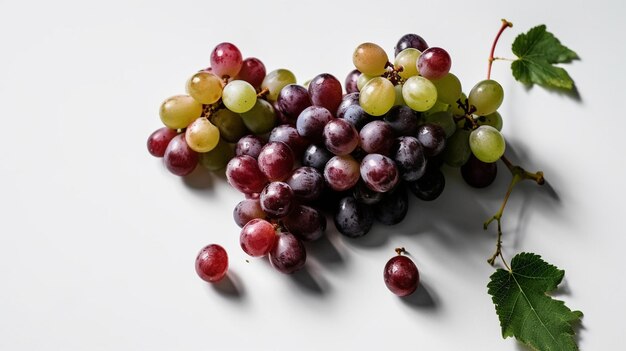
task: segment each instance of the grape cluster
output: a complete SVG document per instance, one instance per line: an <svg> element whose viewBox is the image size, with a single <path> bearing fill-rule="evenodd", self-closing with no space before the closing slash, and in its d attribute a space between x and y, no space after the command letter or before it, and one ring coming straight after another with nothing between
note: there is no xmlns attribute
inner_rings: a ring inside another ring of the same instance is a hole
<svg viewBox="0 0 626 351"><path fill-rule="evenodd" d="M445 186L445 178L441 168L443 164L459 169L464 180L473 187L486 187L495 179L497 168L495 162L504 154L505 142L501 134L502 119L497 110L503 99L503 89L495 80L485 80L478 83L465 96L458 78L450 72L452 61L447 51L439 47L429 47L424 39L415 34L406 34L396 43L393 64L381 47L373 43L363 43L356 48L353 55L354 70L347 75L343 86L337 78L327 73L320 74L303 85L296 84L296 77L288 69L278 69L267 73L264 64L257 58L243 58L239 49L229 42L216 45L210 56L211 66L192 75L186 85L187 94L169 97L161 104L160 117L165 127L157 130L148 138L148 150L152 155L163 158L167 169L179 176L189 175L198 164L212 171L225 170L229 184L246 196L233 210L234 222L241 227L240 244L244 252L253 257L268 257L272 266L282 273L292 273L302 268L307 260L304 242L317 240L325 234L327 215L331 216L338 231L351 239L367 235L376 220L385 225L395 225L405 218L409 209L408 193L424 201L432 201L441 194ZM385 267L385 281L390 290L400 296L414 292L419 279L417 268L409 258L398 253ZM222 247L209 245L198 254L196 268L200 277L208 281L220 280L227 271L227 256Z"/></svg>

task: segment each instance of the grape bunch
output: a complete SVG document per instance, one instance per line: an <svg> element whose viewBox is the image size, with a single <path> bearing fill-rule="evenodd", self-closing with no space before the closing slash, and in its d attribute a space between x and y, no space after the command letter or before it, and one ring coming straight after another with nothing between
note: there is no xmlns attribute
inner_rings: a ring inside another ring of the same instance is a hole
<svg viewBox="0 0 626 351"><path fill-rule="evenodd" d="M471 186L481 188L492 183L497 173L496 162L505 152L505 141L501 133L502 119L497 110L503 100L503 86L491 79L480 81L465 95L458 78L451 72L452 60L447 51L439 47L430 47L420 35L406 34L396 43L393 63L383 48L373 43L364 43L357 46L352 57L355 69L348 74L343 84L332 74L322 73L302 85L297 84L295 75L287 69L277 69L268 73L262 61L253 57L244 59L239 49L231 43L217 44L210 56L210 67L193 74L186 83L187 94L170 97L160 106L160 117L165 126L148 137L148 150L152 155L163 158L168 171L180 176L187 176L199 165L213 171L225 170L228 183L245 196L233 210L234 221L241 228L240 243L244 252L253 257L267 257L274 268L283 273L292 273L304 267L306 260L305 242L319 240L324 234L329 216L339 232L349 238L361 237L369 233L375 221L387 225L399 224L409 212L409 193L424 201L434 201L446 187L442 165L459 169L463 179ZM384 274L386 286L397 295L403 296L414 292L419 280L417 266L401 251L387 263ZM200 277L208 281L217 281L225 275L228 265L226 252L216 244L204 248L197 257L196 268Z"/></svg>

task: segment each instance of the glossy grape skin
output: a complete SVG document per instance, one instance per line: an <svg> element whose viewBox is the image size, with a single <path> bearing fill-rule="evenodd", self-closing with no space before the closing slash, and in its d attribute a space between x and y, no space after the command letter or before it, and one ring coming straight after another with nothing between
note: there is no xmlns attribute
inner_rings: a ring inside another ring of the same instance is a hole
<svg viewBox="0 0 626 351"><path fill-rule="evenodd" d="M304 153L302 163L305 166L309 166L323 172L326 164L333 156L330 152L323 147L312 144L307 147Z"/></svg>
<svg viewBox="0 0 626 351"><path fill-rule="evenodd" d="M483 80L475 85L470 92L468 96L469 105L475 107L474 114L480 116L488 115L495 112L501 106L504 96L504 92L502 86L497 82L493 80Z"/></svg>
<svg viewBox="0 0 626 351"><path fill-rule="evenodd" d="M408 195L404 186L400 185L391 191L384 194L382 199L373 206L375 219L385 225L394 225L399 223L407 216L409 204L408 201Z"/></svg>
<svg viewBox="0 0 626 351"><path fill-rule="evenodd" d="M315 200L319 197L324 187L324 179L322 173L318 170L312 167L303 166L295 169L285 181L292 189L296 198L301 201L308 202Z"/></svg>
<svg viewBox="0 0 626 351"><path fill-rule="evenodd" d="M398 73L403 79L407 79L410 77L415 76L419 74L417 67L417 62L421 54L419 50L412 48L408 48L395 55L394 66L397 68L402 67L402 70Z"/></svg>
<svg viewBox="0 0 626 351"><path fill-rule="evenodd" d="M198 153L192 150L187 144L184 134L179 134L172 139L165 150L163 160L168 170L172 173L179 176L185 176L191 173L197 165L198 161Z"/></svg>
<svg viewBox="0 0 626 351"><path fill-rule="evenodd" d="M353 125L346 120L337 118L330 121L326 124L323 131L324 143L327 149L336 155L340 156L349 154L359 145L359 134Z"/></svg>
<svg viewBox="0 0 626 351"><path fill-rule="evenodd" d="M444 150L446 143L446 135L444 130L441 126L434 124L430 123L426 123L418 127L417 139L423 147L424 151L426 157L431 157L435 156L439 154Z"/></svg>
<svg viewBox="0 0 626 351"><path fill-rule="evenodd" d="M323 107L315 106L311 106L304 109L299 116L296 123L296 128L299 134L314 143L319 144L323 144L323 133L324 127L328 122L334 118L330 111Z"/></svg>
<svg viewBox="0 0 626 351"><path fill-rule="evenodd" d="M277 235L276 243L269 253L270 262L273 267L280 272L286 274L291 274L303 268L306 262L306 251L301 241L294 235L288 232L283 232Z"/></svg>
<svg viewBox="0 0 626 351"><path fill-rule="evenodd" d="M198 254L195 263L195 269L200 278L210 283L218 282L226 276L228 268L228 254L222 246L215 244L210 244L203 248Z"/></svg>
<svg viewBox="0 0 626 351"><path fill-rule="evenodd" d="M348 93L342 97L342 100L337 109L336 112L335 116L338 118L343 118L344 114L349 107L359 105L359 98L360 94L357 90L357 92Z"/></svg>
<svg viewBox="0 0 626 351"><path fill-rule="evenodd" d="M262 149L257 159L260 171L270 180L282 180L290 174L293 168L295 160L292 152L288 145L282 142L268 142Z"/></svg>
<svg viewBox="0 0 626 351"><path fill-rule="evenodd" d="M388 57L385 51L381 47L376 44L367 42L369 43L361 43L355 50L353 54L353 62L356 68L363 73L372 76L377 76L381 75L385 72L388 61Z"/></svg>
<svg viewBox="0 0 626 351"><path fill-rule="evenodd" d="M492 163L498 160L505 153L506 145L503 135L495 128L488 125L482 125L471 132L469 139L469 144L472 152L480 161L488 163Z"/></svg>
<svg viewBox="0 0 626 351"><path fill-rule="evenodd" d="M357 86L357 80L361 73L358 69L355 69L349 73L346 78L344 83L345 89L347 94L358 92L359 90Z"/></svg>
<svg viewBox="0 0 626 351"><path fill-rule="evenodd" d="M388 191L395 187L398 182L399 178L398 170L395 163L392 159L386 156L378 154L368 154L363 159L360 165L360 170L361 178L368 187L374 191L383 193Z"/></svg>
<svg viewBox="0 0 626 351"><path fill-rule="evenodd" d="M226 174L228 183L236 189L245 194L260 193L268 181L266 177L259 169L256 158L246 155L233 157L226 166Z"/></svg>
<svg viewBox="0 0 626 351"><path fill-rule="evenodd" d="M278 96L277 103L279 108L286 118L287 123L291 124L295 124L298 117L304 109L312 105L311 98L309 94L310 86L308 90L302 86L295 84L290 84L282 88Z"/></svg>
<svg viewBox="0 0 626 351"><path fill-rule="evenodd" d="M425 201L432 201L439 197L445 188L445 178L442 172L436 168L427 168L426 173L415 182L408 182L407 185L410 191L418 198Z"/></svg>
<svg viewBox="0 0 626 351"><path fill-rule="evenodd" d="M386 263L383 275L385 284L390 291L396 295L402 297L410 295L417 289L419 282L419 273L417 268L411 259L406 256L399 255L394 257L393 257Z"/></svg>
<svg viewBox="0 0 626 351"><path fill-rule="evenodd" d="M349 155L343 156L334 156L328 161L324 169L324 178L328 186L335 191L344 191L353 187L359 179L360 173L360 164L353 157Z"/></svg>
<svg viewBox="0 0 626 351"><path fill-rule="evenodd" d="M238 203L235 207L233 211L233 217L235 222L238 226L242 228L250 221L257 218L263 219L266 217L265 213L261 207L259 199L244 199Z"/></svg>
<svg viewBox="0 0 626 351"><path fill-rule="evenodd" d="M223 140L224 139L219 139L218 143L211 151L204 153L198 153L198 163L205 168L211 171L217 171L222 169L226 167L231 158L235 156L234 151L230 144Z"/></svg>
<svg viewBox="0 0 626 351"><path fill-rule="evenodd" d="M257 93L253 86L248 82L241 80L233 80L224 87L222 94L222 103L230 110L237 113L243 113L248 111L255 106L257 99Z"/></svg>
<svg viewBox="0 0 626 351"><path fill-rule="evenodd" d="M417 131L419 120L418 114L410 108L406 106L394 106L384 117L384 121L390 126L396 136L414 136Z"/></svg>
<svg viewBox="0 0 626 351"><path fill-rule="evenodd" d="M491 126L495 128L499 131L501 131L503 127L503 121L501 116L499 112L497 112L497 111L485 116L480 116L475 119L477 124L480 126L483 125L487 125Z"/></svg>
<svg viewBox="0 0 626 351"><path fill-rule="evenodd" d="M450 105L456 105L456 101L461 97L462 91L462 87L459 79L452 73L449 73L438 79L430 80L436 86L437 92L438 100Z"/></svg>
<svg viewBox="0 0 626 351"><path fill-rule="evenodd" d="M497 163L486 163L479 160L475 156L471 155L465 164L461 168L461 173L462 177L467 184L475 188L483 188L489 186L496 179L497 173Z"/></svg>
<svg viewBox="0 0 626 351"><path fill-rule="evenodd" d="M426 171L426 160L423 148L416 137L403 136L398 138L397 138L394 146L393 159L395 162L399 171L401 178L406 181L415 181L421 177Z"/></svg>
<svg viewBox="0 0 626 351"><path fill-rule="evenodd" d="M413 76L406 80L402 87L402 92L403 98L407 106L416 111L422 112L428 110L433 107L437 100L437 90L433 83L421 76Z"/></svg>
<svg viewBox="0 0 626 351"><path fill-rule="evenodd" d="M363 150L368 153L376 153L384 155L389 155L392 148L395 135L391 127L386 122L379 120L375 120L363 126L359 133L360 141L360 145Z"/></svg>
<svg viewBox="0 0 626 351"><path fill-rule="evenodd" d="M185 128L202 114L202 105L190 96L186 95L176 95L165 100L160 107L160 117L163 124L170 129L180 129Z"/></svg>
<svg viewBox="0 0 626 351"><path fill-rule="evenodd" d="M277 101L278 96L281 90L287 85L296 83L296 78L294 74L290 71L286 69L278 69L268 73L261 84L261 89L268 89L267 99L272 102Z"/></svg>
<svg viewBox="0 0 626 351"><path fill-rule="evenodd" d="M451 67L451 59L449 54L444 49L437 47L431 47L422 52L417 62L417 67L421 76L428 79L439 79L448 74Z"/></svg>
<svg viewBox="0 0 626 351"><path fill-rule="evenodd" d="M458 129L446 142L446 147L442 154L443 159L446 164L452 167L460 167L467 162L471 154L471 150L469 144L469 139L470 131L463 129Z"/></svg>
<svg viewBox="0 0 626 351"><path fill-rule="evenodd" d="M288 145L291 149L294 155L294 157L299 159L303 154L305 149L309 146L309 141L307 140L299 134L295 127L287 124L283 124L275 127L271 132L269 138L269 142L283 142Z"/></svg>
<svg viewBox="0 0 626 351"><path fill-rule="evenodd" d="M165 127L163 127L156 130L148 137L147 144L147 148L150 154L155 157L163 157L166 149L171 140L178 134L176 130Z"/></svg>
<svg viewBox="0 0 626 351"><path fill-rule="evenodd" d="M201 104L212 104L217 102L222 96L223 85L221 79L215 75L204 71L201 71L196 73L188 80L186 88L188 94Z"/></svg>
<svg viewBox="0 0 626 351"><path fill-rule="evenodd" d="M374 78L378 76L372 76L362 73L361 74L357 79L357 88L359 92L360 92L367 83Z"/></svg>
<svg viewBox="0 0 626 351"><path fill-rule="evenodd" d="M237 142L242 137L250 132L247 128L240 114L233 112L228 109L221 109L212 114L210 121L219 129L219 135L225 140L232 143Z"/></svg>
<svg viewBox="0 0 626 351"><path fill-rule="evenodd" d="M357 201L366 205L372 205L382 200L384 193L377 192L371 189L361 180L357 184L353 189L353 196Z"/></svg>
<svg viewBox="0 0 626 351"><path fill-rule="evenodd" d="M276 115L273 105L262 99L257 99L256 103L250 110L240 114L240 118L239 118L247 129L254 134L261 135L271 131L276 123ZM230 142L236 142L236 140Z"/></svg>
<svg viewBox="0 0 626 351"><path fill-rule="evenodd" d="M320 106L325 108L333 113L337 111L337 108L341 102L343 96L341 84L337 78L332 75L327 73L323 73L313 78L309 84L308 91L313 106Z"/></svg>
<svg viewBox="0 0 626 351"><path fill-rule="evenodd" d="M290 213L293 208L295 196L291 188L287 183L275 181L275 182L268 183L260 194L260 203L263 210L270 218L278 218L283 217Z"/></svg>
<svg viewBox="0 0 626 351"><path fill-rule="evenodd" d="M262 257L268 255L270 251L274 246L277 238L274 226L269 222L263 219L256 218L249 221L242 229L240 236L240 244L244 252L253 257Z"/></svg>
<svg viewBox="0 0 626 351"><path fill-rule="evenodd" d="M265 66L262 61L254 57L250 57L243 60L241 68L238 74L234 79L247 81L249 83L256 89L260 88L262 82L266 75L266 70Z"/></svg>
<svg viewBox="0 0 626 351"><path fill-rule="evenodd" d="M265 143L260 137L253 135L248 135L239 139L236 144L235 149L235 156L245 155L249 155L255 159L257 159Z"/></svg>
<svg viewBox="0 0 626 351"><path fill-rule="evenodd" d="M381 116L388 112L394 104L396 99L394 86L388 79L381 77L375 77L367 82L360 91L359 102L364 111L370 115L375 116Z"/></svg>
<svg viewBox="0 0 626 351"><path fill-rule="evenodd" d="M424 39L420 36L416 34L406 34L400 38L394 48L395 56L396 56L402 51L408 48L413 48L418 50L421 52L425 51L428 47L428 45Z"/></svg>
<svg viewBox="0 0 626 351"><path fill-rule="evenodd" d="M374 222L374 214L372 209L367 205L357 202L355 198L351 196L342 198L339 202L339 205L334 217L334 222L337 229L340 233L348 237L353 238L361 237L369 232Z"/></svg>
<svg viewBox="0 0 626 351"><path fill-rule="evenodd" d="M224 42L217 45L213 50L210 56L211 68L213 73L219 77L234 77L238 74L242 67L242 56L240 51L233 43Z"/></svg>
<svg viewBox="0 0 626 351"><path fill-rule="evenodd" d="M306 241L315 241L322 237L326 228L326 217L319 211L312 207L298 204L290 214L283 219L283 222L288 231L296 236L301 240Z"/></svg>
<svg viewBox="0 0 626 351"><path fill-rule="evenodd" d="M340 118L345 120L352 124L359 132L362 128L362 127L373 120L373 116L370 115L365 112L360 105L352 105L348 107Z"/></svg>

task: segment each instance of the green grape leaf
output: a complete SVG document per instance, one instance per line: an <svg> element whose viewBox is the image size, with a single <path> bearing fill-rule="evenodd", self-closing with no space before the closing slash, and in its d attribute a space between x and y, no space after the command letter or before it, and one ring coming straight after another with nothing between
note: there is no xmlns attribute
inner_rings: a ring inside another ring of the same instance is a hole
<svg viewBox="0 0 626 351"><path fill-rule="evenodd" d="M549 88L558 88L571 90L574 86L574 82L565 69L556 66L553 64L568 63L579 58L576 53L560 43L560 41L551 33L546 31L546 25L541 25L530 29L527 33L523 33L517 36L512 45L512 51L519 58L512 63L511 68L515 79L527 85L537 84Z"/></svg>
<svg viewBox="0 0 626 351"><path fill-rule="evenodd" d="M574 336L575 332L574 327L583 315L581 311L572 311L561 301L551 297L546 293L556 289L558 285L563 279L564 271L542 260L540 256L532 253L520 253L511 260L511 271L499 269L491 276L488 286L488 292L492 297L501 326L503 338L514 336L518 340L535 350L548 351L563 351L578 350Z"/></svg>

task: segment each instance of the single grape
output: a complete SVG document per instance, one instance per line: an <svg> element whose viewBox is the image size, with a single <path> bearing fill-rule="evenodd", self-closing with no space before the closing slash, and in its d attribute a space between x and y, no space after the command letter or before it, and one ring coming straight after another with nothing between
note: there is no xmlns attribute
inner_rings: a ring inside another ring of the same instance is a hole
<svg viewBox="0 0 626 351"><path fill-rule="evenodd" d="M253 86L248 82L241 80L233 80L224 87L222 94L222 101L227 108L232 111L238 113L243 113L248 111L253 108L257 100L256 92Z"/></svg>
<svg viewBox="0 0 626 351"><path fill-rule="evenodd" d="M318 146L314 144L310 144L307 148L304 153L302 161L302 165L312 167L320 171L324 171L325 165L333 156L330 152L323 147Z"/></svg>
<svg viewBox="0 0 626 351"><path fill-rule="evenodd" d="M348 237L353 238L361 237L369 232L373 224L374 218L373 210L367 205L357 202L355 198L351 196L342 198L339 202L339 205L334 217L334 222L337 229L340 233Z"/></svg>
<svg viewBox="0 0 626 351"><path fill-rule="evenodd" d="M312 167L303 166L295 169L285 181L290 186L294 193L296 198L302 201L309 202L317 199L320 195L324 187L324 178L320 171Z"/></svg>
<svg viewBox="0 0 626 351"><path fill-rule="evenodd" d="M506 146L504 138L500 132L494 127L487 125L482 125L471 132L469 139L469 144L472 152L480 161L488 163L492 163L498 160L504 153Z"/></svg>
<svg viewBox="0 0 626 351"><path fill-rule="evenodd" d="M245 155L249 155L255 159L257 159L265 143L260 137L252 135L248 135L243 137L237 141L235 148L235 156Z"/></svg>
<svg viewBox="0 0 626 351"><path fill-rule="evenodd" d="M337 78L328 73L324 73L317 76L312 79L308 87L308 90L312 104L315 106L321 106L332 112L336 112L338 107L341 102L343 94L341 84Z"/></svg>
<svg viewBox="0 0 626 351"><path fill-rule="evenodd" d="M406 48L406 49L397 54L394 61L394 66L397 68L402 66L402 70L398 73L403 79L407 79L411 77L419 74L417 67L417 62L421 54L419 50L412 48Z"/></svg>
<svg viewBox="0 0 626 351"><path fill-rule="evenodd" d="M368 153L376 153L384 155L389 155L393 145L394 133L390 125L383 121L379 120L375 120L363 126L359 133L360 139L360 145L363 150Z"/></svg>
<svg viewBox="0 0 626 351"><path fill-rule="evenodd" d="M352 105L347 108L344 112L341 118L347 121L354 126L357 130L361 130L363 126L373 120L373 117L365 112L360 105Z"/></svg>
<svg viewBox="0 0 626 351"><path fill-rule="evenodd" d="M357 92L349 93L344 95L340 104L337 109L335 114L337 118L343 118L344 115L346 110L350 107L359 105L359 98L360 94L357 90Z"/></svg>
<svg viewBox="0 0 626 351"><path fill-rule="evenodd" d="M459 79L452 73L449 73L438 79L430 80L435 86L437 90L437 94L438 100L447 104L452 105L456 105L456 101L461 97L462 91L462 87Z"/></svg>
<svg viewBox="0 0 626 351"><path fill-rule="evenodd" d="M188 94L201 104L215 104L222 96L223 85L221 79L215 75L204 71L200 71L195 74L188 80L186 88Z"/></svg>
<svg viewBox="0 0 626 351"><path fill-rule="evenodd" d="M371 189L361 180L357 184L353 189L353 196L357 201L366 205L372 205L382 200L384 194L380 192L377 192Z"/></svg>
<svg viewBox="0 0 626 351"><path fill-rule="evenodd" d="M277 238L274 226L266 220L257 218L249 221L242 229L240 236L240 244L244 252L253 257L262 257L268 255L270 251L274 246Z"/></svg>
<svg viewBox="0 0 626 351"><path fill-rule="evenodd" d="M388 191L395 187L399 179L398 171L396 165L393 160L386 156L378 154L369 154L363 158L360 167L360 171L361 177L366 185L372 190L383 193Z"/></svg>
<svg viewBox="0 0 626 351"><path fill-rule="evenodd" d="M285 116L289 124L295 124L296 121L301 112L306 108L312 105L311 99L309 95L309 91L311 88L308 90L302 86L295 84L290 84L281 89L277 99L277 103L281 111Z"/></svg>
<svg viewBox="0 0 626 351"><path fill-rule="evenodd" d="M272 71L266 75L261 85L262 89L268 89L267 99L272 102L276 101L281 90L287 85L296 83L296 78L294 74L290 71L286 69L279 69Z"/></svg>
<svg viewBox="0 0 626 351"><path fill-rule="evenodd" d="M488 186L493 183L497 175L497 163L486 163L479 160L475 156L471 155L465 164L461 168L461 175L467 184L475 188L483 188Z"/></svg>
<svg viewBox="0 0 626 351"><path fill-rule="evenodd" d="M398 138L397 138L394 146L393 159L395 162L399 171L401 178L406 181L416 181L423 175L426 169L426 160L424 151L422 146L417 139L417 138L409 136L403 136Z"/></svg>
<svg viewBox="0 0 626 351"><path fill-rule="evenodd" d="M296 128L299 134L314 143L319 144L323 144L323 133L324 127L329 121L333 119L333 116L329 110L323 107L311 106L305 109L298 117L296 124Z"/></svg>
<svg viewBox="0 0 626 351"><path fill-rule="evenodd" d="M402 88L402 95L407 106L416 111L427 111L434 105L437 100L437 88L427 79L420 76L413 76L406 80Z"/></svg>
<svg viewBox="0 0 626 351"><path fill-rule="evenodd" d="M424 114L423 120L425 123L429 123L434 124L439 126L443 129L445 133L445 137L448 138L453 135L457 128L456 122L454 120L453 116L450 112L446 111L442 111L429 114Z"/></svg>
<svg viewBox="0 0 626 351"><path fill-rule="evenodd" d="M402 90L403 86L402 84L398 84L394 86L395 93L395 97L394 106L406 106L406 103L402 94Z"/></svg>
<svg viewBox="0 0 626 351"><path fill-rule="evenodd" d="M228 269L228 256L225 250L222 246L215 244L211 244L204 247L198 254L195 263L195 269L200 278L211 283L219 281L225 277Z"/></svg>
<svg viewBox="0 0 626 351"><path fill-rule="evenodd" d="M361 73L359 70L355 69L349 73L346 78L344 83L345 89L347 94L358 92L357 81Z"/></svg>
<svg viewBox="0 0 626 351"><path fill-rule="evenodd" d="M418 50L421 52L425 51L428 47L426 41L420 36L416 34L406 34L401 37L394 48L395 55L397 56L399 53L408 48L413 48Z"/></svg>
<svg viewBox="0 0 626 351"><path fill-rule="evenodd" d="M351 153L359 145L359 134L353 125L346 120L337 118L330 121L325 125L323 132L324 140L326 148L334 154L337 155L346 155Z"/></svg>
<svg viewBox="0 0 626 351"><path fill-rule="evenodd" d="M372 76L362 73L361 73L357 79L357 88L359 92L363 89L363 88L369 81L378 76Z"/></svg>
<svg viewBox="0 0 626 351"><path fill-rule="evenodd" d="M386 264L384 270L384 282L389 290L396 295L401 297L410 295L417 289L419 282L419 273L417 268L411 259L406 256L398 255L389 260Z"/></svg>
<svg viewBox="0 0 626 351"><path fill-rule="evenodd" d="M276 115L275 110L272 104L262 99L257 99L256 103L250 110L240 114L241 119L246 128L250 130L253 134L260 135L270 132L276 123Z"/></svg>
<svg viewBox="0 0 626 351"><path fill-rule="evenodd" d="M287 183L274 181L266 185L260 195L260 203L263 210L269 217L276 218L283 217L290 213L294 205L293 201L295 197L291 188Z"/></svg>
<svg viewBox="0 0 626 351"><path fill-rule="evenodd" d="M162 104L160 108L160 116L161 120L165 126L171 129L180 129L185 128L202 114L202 105L190 96L186 95L178 95L166 99Z"/></svg>
<svg viewBox="0 0 626 351"><path fill-rule="evenodd" d="M199 153L198 163L205 168L211 171L217 171L225 168L231 158L235 156L232 146L224 140L220 138L215 148L208 152L204 153Z"/></svg>
<svg viewBox="0 0 626 351"><path fill-rule="evenodd" d="M238 203L235 207L233 211L233 217L235 222L238 226L242 228L249 222L254 219L258 218L263 219L266 217L265 213L261 207L259 199L244 199Z"/></svg>
<svg viewBox="0 0 626 351"><path fill-rule="evenodd" d="M299 159L303 155L304 151L309 145L309 141L302 137L294 127L290 125L285 124L274 127L271 132L269 138L269 142L283 142L288 145L291 149L295 157Z"/></svg>
<svg viewBox="0 0 626 351"><path fill-rule="evenodd" d="M403 185L400 185L389 192L385 193L382 199L373 206L375 218L381 223L387 225L394 225L400 223L406 216L408 212L408 207L409 207L407 191Z"/></svg>
<svg viewBox="0 0 626 351"><path fill-rule="evenodd" d="M210 120L217 128L219 131L219 135L225 140L229 142L237 142L241 138L250 132L247 128L240 114L235 113L228 109L221 109L211 114Z"/></svg>
<svg viewBox="0 0 626 351"><path fill-rule="evenodd" d="M353 54L353 62L356 68L361 72L371 76L381 76L385 71L389 60L385 51L379 46L373 43L363 43L356 48Z"/></svg>
<svg viewBox="0 0 626 351"><path fill-rule="evenodd" d="M360 91L359 103L365 112L373 116L381 116L388 112L394 104L395 100L395 91L394 86L388 79L381 77L375 77L366 83Z"/></svg>
<svg viewBox="0 0 626 351"><path fill-rule="evenodd" d="M426 173L415 182L408 182L407 185L410 191L418 198L425 201L432 201L439 197L443 191L445 186L445 178L440 169L427 167Z"/></svg>
<svg viewBox="0 0 626 351"><path fill-rule="evenodd" d="M504 96L504 92L502 86L497 82L493 80L483 80L475 85L470 92L468 96L469 105L475 108L474 114L480 116L488 115L495 112L501 106Z"/></svg>
<svg viewBox="0 0 626 351"><path fill-rule="evenodd" d="M417 67L421 76L428 79L439 79L448 74L451 66L451 59L449 54L444 49L437 47L431 47L422 52L417 62Z"/></svg>
<svg viewBox="0 0 626 351"><path fill-rule="evenodd" d="M257 159L258 161L258 166L261 172L270 180L282 180L290 174L293 168L295 160L292 152L288 145L282 142L268 142L262 149Z"/></svg>
<svg viewBox="0 0 626 351"><path fill-rule="evenodd" d="M446 143L446 135L445 131L441 126L434 124L430 123L426 123L418 127L417 139L423 147L424 151L426 157L430 157L435 156L439 154L444 150Z"/></svg>
<svg viewBox="0 0 626 351"><path fill-rule="evenodd" d="M171 140L178 134L176 130L165 127L163 127L153 132L149 137L147 141L147 147L150 154L156 157L163 157L166 149Z"/></svg>
<svg viewBox="0 0 626 351"><path fill-rule="evenodd" d="M266 70L265 66L262 61L254 57L250 57L243 60L241 69L235 79L239 80L243 80L249 83L256 89L260 87L263 80L266 75Z"/></svg>
<svg viewBox="0 0 626 351"><path fill-rule="evenodd" d="M467 162L471 154L471 150L469 144L469 139L470 131L463 129L458 129L446 142L446 146L442 154L443 159L446 164L453 167L460 167Z"/></svg>
<svg viewBox="0 0 626 351"><path fill-rule="evenodd" d="M306 251L301 241L291 233L287 232L283 232L277 235L276 243L269 253L270 262L273 267L282 273L289 274L296 272L304 267L306 260Z"/></svg>
<svg viewBox="0 0 626 351"><path fill-rule="evenodd" d="M497 111L485 116L480 116L476 118L476 122L479 126L483 125L487 125L491 126L495 128L499 131L501 131L503 126L503 121L501 116L499 112L497 112Z"/></svg>
<svg viewBox="0 0 626 351"><path fill-rule="evenodd" d="M228 183L236 189L245 194L260 193L268 181L266 177L259 169L256 158L246 155L241 155L231 159L227 165L226 172Z"/></svg>
<svg viewBox="0 0 626 351"><path fill-rule="evenodd" d="M219 77L235 77L241 69L242 65L242 56L240 50L232 43L225 42L217 45L213 50L210 56L211 68L213 73Z"/></svg>
<svg viewBox="0 0 626 351"><path fill-rule="evenodd" d="M312 207L298 204L290 214L283 219L283 223L288 231L304 241L315 241L322 237L326 228L326 217L319 211Z"/></svg>
<svg viewBox="0 0 626 351"><path fill-rule="evenodd" d="M192 150L187 144L184 134L179 134L172 139L165 150L163 160L168 170L174 174L180 176L185 176L191 173L197 165L198 161L198 153Z"/></svg>
<svg viewBox="0 0 626 351"><path fill-rule="evenodd" d="M359 179L360 171L360 165L353 157L349 155L343 156L335 156L330 159L325 166L324 171L324 179L331 189L338 191L342 191L350 189L356 184Z"/></svg>
<svg viewBox="0 0 626 351"><path fill-rule="evenodd" d="M417 113L407 106L394 106L384 117L384 121L390 126L396 136L412 136L416 134L419 121L419 117Z"/></svg>

